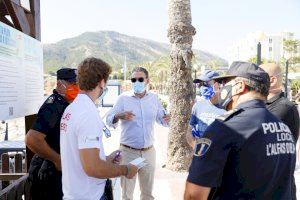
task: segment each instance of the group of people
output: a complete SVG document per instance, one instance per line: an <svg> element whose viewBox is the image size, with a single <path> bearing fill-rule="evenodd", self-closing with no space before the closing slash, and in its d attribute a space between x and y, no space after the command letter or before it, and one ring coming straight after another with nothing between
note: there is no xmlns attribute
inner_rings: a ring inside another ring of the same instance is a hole
<svg viewBox="0 0 300 200"><path fill-rule="evenodd" d="M57 87L40 108L36 120L26 136L26 144L35 154L30 164L29 177L33 199L54 200L58 199L73 200L103 200L112 199L112 185L109 178L121 177L122 200L132 200L137 176L141 191L140 200L154 200L153 191L156 156L153 131L155 122L168 127L170 117L162 105L157 95L147 90L149 79L148 71L142 67L135 67L131 74L132 90L122 93L106 118L106 124L115 129L120 123L121 129L120 148L106 157L103 146L102 137L107 128L99 115L96 102L101 101L107 92L107 82L112 69L107 63L97 58L87 58L80 63L77 69L64 68L57 71ZM295 166L295 145L299 132L299 114L295 105L284 98L281 88L282 73L277 65L269 64L261 66L246 62L233 62L226 76L220 76L217 72L207 71L194 81L195 85L200 88L201 97L193 106L190 122L190 130L187 130L187 140L194 150L194 156L189 170L184 197L185 200L200 199L296 199L296 189L293 174ZM146 166L139 168L129 162L140 157L144 158Z"/></svg>
<svg viewBox="0 0 300 200"><path fill-rule="evenodd" d="M200 199L286 199L296 199L296 187L294 177L294 173L296 158L296 144L299 134L299 114L296 105L285 98L282 89L282 73L279 66L271 63L258 66L254 64L245 62L234 62L225 76L220 76L214 72L210 71L205 72L200 78L193 81L200 87L202 96L193 108L190 122L192 135L187 132L187 139L194 148L194 157L189 170L184 197L185 200ZM222 114L226 109L227 113ZM217 101L214 97L218 96Z"/></svg>
<svg viewBox="0 0 300 200"><path fill-rule="evenodd" d="M107 128L99 115L96 103L102 100L107 91L107 82L112 68L101 59L93 58L87 58L79 65L77 70L68 68L64 68L57 71L57 86L52 95L47 99L38 112L36 120L26 136L26 144L35 154L32 160L29 171L32 187L31 191L33 199L54 200L58 199L99 200L112 199L112 186L109 178L121 177L122 199L133 199L133 192L137 176L139 180L141 191L141 199L154 199L152 192L153 188L156 154L153 144L154 138L153 128L155 121L167 127L169 118L159 100L157 95L146 90L149 82L149 74L145 68L138 67L133 70L131 79L132 85L132 91L126 92L120 95L116 103L107 116L107 124L115 129L120 122L122 131L120 141L120 148L108 156L105 155L102 140L103 133ZM138 170L137 166L130 164L131 161L139 157L145 158L145 166Z"/></svg>

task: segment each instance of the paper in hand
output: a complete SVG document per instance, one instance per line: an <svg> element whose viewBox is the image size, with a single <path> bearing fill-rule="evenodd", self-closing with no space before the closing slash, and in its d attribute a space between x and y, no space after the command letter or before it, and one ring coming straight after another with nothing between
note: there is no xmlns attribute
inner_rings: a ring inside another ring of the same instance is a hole
<svg viewBox="0 0 300 200"><path fill-rule="evenodd" d="M140 169L148 164L144 161L146 161L144 158L140 157L130 162L130 164L134 165L138 167L138 169Z"/></svg>

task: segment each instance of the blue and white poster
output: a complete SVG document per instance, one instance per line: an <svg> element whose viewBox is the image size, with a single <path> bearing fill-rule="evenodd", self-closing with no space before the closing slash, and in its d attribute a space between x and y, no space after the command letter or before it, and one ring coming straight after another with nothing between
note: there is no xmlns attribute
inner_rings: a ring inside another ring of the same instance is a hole
<svg viewBox="0 0 300 200"><path fill-rule="evenodd" d="M44 88L43 73L43 51L41 42L7 25L1 22L0 23L0 120L6 120L33 114L37 113L39 108L43 102L43 92Z"/></svg>

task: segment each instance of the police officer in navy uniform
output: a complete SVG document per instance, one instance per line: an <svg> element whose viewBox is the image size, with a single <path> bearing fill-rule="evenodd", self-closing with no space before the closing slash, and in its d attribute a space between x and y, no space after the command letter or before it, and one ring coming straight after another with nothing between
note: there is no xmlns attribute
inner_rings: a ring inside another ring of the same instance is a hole
<svg viewBox="0 0 300 200"><path fill-rule="evenodd" d="M32 127L26 135L25 142L26 144L35 154L31 162L29 172L29 179L32 185L31 190L31 195L33 200L62 200L62 194L61 172L60 149L60 121L64 111L69 104L73 101L79 92L79 88L76 83L76 69L68 68L63 68L57 71L57 84L56 89L53 90L53 94L47 98L47 99L41 107L37 115L37 118Z"/></svg>
<svg viewBox="0 0 300 200"><path fill-rule="evenodd" d="M198 199L238 200L247 199L258 199L267 200L271 199L286 200L291 199L292 192L291 185L291 180L293 176L295 165L295 146L294 139L287 125L286 125L267 110L265 106L265 101L268 94L270 82L268 74L256 65L248 62L234 62L231 66L226 76L218 77L214 79L224 85L220 88L219 104L229 111L224 115L217 118L206 130L202 138L197 143L194 152L194 156L189 170L184 197L185 200Z"/></svg>

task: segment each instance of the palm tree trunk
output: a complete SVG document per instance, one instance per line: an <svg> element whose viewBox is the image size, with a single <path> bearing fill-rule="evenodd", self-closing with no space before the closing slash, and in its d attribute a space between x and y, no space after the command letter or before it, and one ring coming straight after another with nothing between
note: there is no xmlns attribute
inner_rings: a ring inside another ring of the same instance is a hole
<svg viewBox="0 0 300 200"><path fill-rule="evenodd" d="M170 100L171 106L170 111L171 117L169 138L168 143L167 168L177 171L186 170L190 163L192 154L191 149L187 143L185 136L188 128L188 122L190 117L192 104L194 96L192 86L192 82L191 71L192 73L191 60L193 55L192 48L193 35L196 33L195 29L191 24L191 17L190 0L169 0L169 26L168 35L172 48L170 56L172 61L171 65L170 92Z"/></svg>

